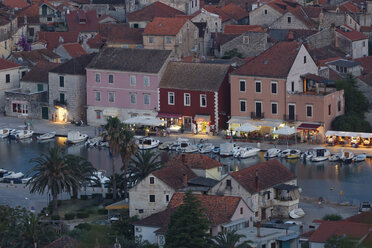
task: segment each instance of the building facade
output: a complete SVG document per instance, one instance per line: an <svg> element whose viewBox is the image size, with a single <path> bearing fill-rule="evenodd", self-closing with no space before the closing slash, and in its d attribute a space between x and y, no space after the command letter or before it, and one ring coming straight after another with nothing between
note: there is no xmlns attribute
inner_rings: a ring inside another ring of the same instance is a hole
<svg viewBox="0 0 372 248"><path fill-rule="evenodd" d="M5 91L11 90L12 89L19 88L20 84L20 81L22 73L21 65L0 58L0 112L4 112L5 108Z"/></svg>

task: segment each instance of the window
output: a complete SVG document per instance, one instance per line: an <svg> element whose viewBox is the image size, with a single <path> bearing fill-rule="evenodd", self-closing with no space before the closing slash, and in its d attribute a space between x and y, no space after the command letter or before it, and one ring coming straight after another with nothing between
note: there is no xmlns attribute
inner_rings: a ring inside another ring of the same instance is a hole
<svg viewBox="0 0 372 248"><path fill-rule="evenodd" d="M108 94L109 102L115 102L115 92L109 92Z"/></svg>
<svg viewBox="0 0 372 248"><path fill-rule="evenodd" d="M59 76L59 85L60 87L64 87L64 76Z"/></svg>
<svg viewBox="0 0 372 248"><path fill-rule="evenodd" d="M246 112L246 100L240 100L240 112Z"/></svg>
<svg viewBox="0 0 372 248"><path fill-rule="evenodd" d="M101 96L99 91L95 91L95 98L98 103L101 99L101 97L99 96Z"/></svg>
<svg viewBox="0 0 372 248"><path fill-rule="evenodd" d="M364 40L362 43L363 48L364 47L365 47L366 44Z"/></svg>
<svg viewBox="0 0 372 248"><path fill-rule="evenodd" d="M196 8L198 4L198 0L196 0L195 2L195 6Z"/></svg>
<svg viewBox="0 0 372 248"><path fill-rule="evenodd" d="M264 12L265 15L269 14L268 13L267 9L265 9Z"/></svg>
<svg viewBox="0 0 372 248"><path fill-rule="evenodd" d="M151 43L155 42L154 41L154 37L153 36L149 36L148 38L148 42Z"/></svg>
<svg viewBox="0 0 372 248"><path fill-rule="evenodd" d="M338 101L338 112L342 111L341 110L341 103L342 105L341 101Z"/></svg>
<svg viewBox="0 0 372 248"><path fill-rule="evenodd" d="M278 104L276 103L271 103L271 110L272 114L276 114L274 115L278 114Z"/></svg>
<svg viewBox="0 0 372 248"><path fill-rule="evenodd" d="M34 28L29 28L29 36L34 36Z"/></svg>
<svg viewBox="0 0 372 248"><path fill-rule="evenodd" d="M309 118L313 117L313 106L311 105L307 105L306 108L306 117L311 117Z"/></svg>
<svg viewBox="0 0 372 248"><path fill-rule="evenodd" d="M155 202L155 195L149 195L149 201L151 202Z"/></svg>
<svg viewBox="0 0 372 248"><path fill-rule="evenodd" d="M6 83L10 83L10 74L6 74Z"/></svg>
<svg viewBox="0 0 372 248"><path fill-rule="evenodd" d="M291 91L294 92L294 82L292 80L291 85Z"/></svg>
<svg viewBox="0 0 372 248"><path fill-rule="evenodd" d="M328 115L331 115L331 104L329 104L328 107Z"/></svg>
<svg viewBox="0 0 372 248"><path fill-rule="evenodd" d="M12 103L12 112L17 113L28 114L28 105L26 104Z"/></svg>
<svg viewBox="0 0 372 248"><path fill-rule="evenodd" d="M130 96L130 100L131 104L136 104L136 94L135 93L131 93Z"/></svg>
<svg viewBox="0 0 372 248"><path fill-rule="evenodd" d="M291 17L287 17L287 22L290 23L291 23Z"/></svg>
<svg viewBox="0 0 372 248"><path fill-rule="evenodd" d="M65 94L64 93L60 93L60 102L63 103L65 102Z"/></svg>
<svg viewBox="0 0 372 248"><path fill-rule="evenodd" d="M200 106L202 107L206 107L207 105L207 99L205 94L201 94L200 97Z"/></svg>
<svg viewBox="0 0 372 248"><path fill-rule="evenodd" d="M23 77L26 73L26 71L22 71L21 75L22 79Z"/></svg>
<svg viewBox="0 0 372 248"><path fill-rule="evenodd" d="M137 211L141 214L144 213L144 209L140 209Z"/></svg>
<svg viewBox="0 0 372 248"><path fill-rule="evenodd" d="M98 84L100 81L100 75L101 74L97 73L95 75L95 80Z"/></svg>
<svg viewBox="0 0 372 248"><path fill-rule="evenodd" d="M110 83L114 83L114 75L110 74L108 77L108 82Z"/></svg>
<svg viewBox="0 0 372 248"><path fill-rule="evenodd" d="M148 76L144 76L144 85L145 87L149 87L150 85L150 78Z"/></svg>
<svg viewBox="0 0 372 248"><path fill-rule="evenodd" d="M149 105L150 103L150 95L148 94L144 94L144 103L145 105Z"/></svg>
<svg viewBox="0 0 372 248"><path fill-rule="evenodd" d="M303 59L304 60L304 64L306 64L306 59L307 59L305 55Z"/></svg>
<svg viewBox="0 0 372 248"><path fill-rule="evenodd" d="M354 42L353 45L354 48L356 48L356 42Z"/></svg>
<svg viewBox="0 0 372 248"><path fill-rule="evenodd" d="M182 42L182 33L179 33L179 37L178 40L181 45Z"/></svg>
<svg viewBox="0 0 372 248"><path fill-rule="evenodd" d="M249 44L249 36L243 36L243 44Z"/></svg>
<svg viewBox="0 0 372 248"><path fill-rule="evenodd" d="M168 105L174 105L175 103L175 99L174 92L168 92Z"/></svg>
<svg viewBox="0 0 372 248"><path fill-rule="evenodd" d="M172 42L172 41L171 37L167 36L166 38L166 42L167 44L171 44Z"/></svg>
<svg viewBox="0 0 372 248"><path fill-rule="evenodd" d="M232 180L228 179L226 181L226 187L231 187L232 185L231 186L231 181Z"/></svg>
<svg viewBox="0 0 372 248"><path fill-rule="evenodd" d="M136 86L136 76L135 75L131 75L130 78L130 85L132 86Z"/></svg>
<svg viewBox="0 0 372 248"><path fill-rule="evenodd" d="M277 94L277 82L271 82L271 93L273 94Z"/></svg>
<svg viewBox="0 0 372 248"><path fill-rule="evenodd" d="M197 29L194 33L194 39L198 39L198 32Z"/></svg>
<svg viewBox="0 0 372 248"><path fill-rule="evenodd" d="M37 84L37 88L38 92L45 90L44 89L44 85L42 84Z"/></svg>
<svg viewBox="0 0 372 248"><path fill-rule="evenodd" d="M166 202L169 202L169 195L166 195Z"/></svg>
<svg viewBox="0 0 372 248"><path fill-rule="evenodd" d="M245 92L246 90L246 81L242 80L240 82L240 92Z"/></svg>
<svg viewBox="0 0 372 248"><path fill-rule="evenodd" d="M96 119L101 119L102 113L102 111L96 111Z"/></svg>
<svg viewBox="0 0 372 248"><path fill-rule="evenodd" d="M50 22L52 21L52 17L47 17L47 21Z"/></svg>
<svg viewBox="0 0 372 248"><path fill-rule="evenodd" d="M255 83L256 93L261 93L261 82L260 81L256 81Z"/></svg>
<svg viewBox="0 0 372 248"><path fill-rule="evenodd" d="M48 6L44 5L42 7L42 14L43 16L47 15L47 7Z"/></svg>
<svg viewBox="0 0 372 248"><path fill-rule="evenodd" d="M190 102L190 94L189 93L185 93L184 96L184 106L190 106L191 105Z"/></svg>
<svg viewBox="0 0 372 248"><path fill-rule="evenodd" d="M150 177L150 184L154 184L154 177Z"/></svg>
<svg viewBox="0 0 372 248"><path fill-rule="evenodd" d="M240 210L240 214L243 214L243 207L241 207Z"/></svg>

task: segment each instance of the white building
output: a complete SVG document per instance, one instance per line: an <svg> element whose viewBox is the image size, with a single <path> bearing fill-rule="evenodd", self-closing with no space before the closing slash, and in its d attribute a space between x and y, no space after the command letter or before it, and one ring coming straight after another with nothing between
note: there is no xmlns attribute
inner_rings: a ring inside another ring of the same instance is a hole
<svg viewBox="0 0 372 248"><path fill-rule="evenodd" d="M12 89L19 88L20 86L20 78L21 80L22 72L21 65L0 58L0 112L4 112L5 104L5 91Z"/></svg>

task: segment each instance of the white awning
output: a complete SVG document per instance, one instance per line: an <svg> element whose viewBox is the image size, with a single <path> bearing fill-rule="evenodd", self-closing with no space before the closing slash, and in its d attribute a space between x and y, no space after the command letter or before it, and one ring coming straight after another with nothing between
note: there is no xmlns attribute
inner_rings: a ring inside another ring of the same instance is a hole
<svg viewBox="0 0 372 248"><path fill-rule="evenodd" d="M233 124L231 123L238 124L242 124L247 123L249 119L248 117L232 116L229 121L226 122L229 124Z"/></svg>
<svg viewBox="0 0 372 248"><path fill-rule="evenodd" d="M292 135L296 133L296 129L294 128L292 128L288 126L285 126L279 129L274 131L273 134L284 135Z"/></svg>
<svg viewBox="0 0 372 248"><path fill-rule="evenodd" d="M199 121L205 122L209 122L210 120L210 115L205 115L197 114L194 116L194 120L197 122L201 122Z"/></svg>
<svg viewBox="0 0 372 248"><path fill-rule="evenodd" d="M119 113L118 114L118 110L114 109L104 109L103 112L103 116L106 116L117 117Z"/></svg>
<svg viewBox="0 0 372 248"><path fill-rule="evenodd" d="M247 123L243 124L243 125L236 128L235 131L246 132L251 132L259 130L259 128L249 123Z"/></svg>
<svg viewBox="0 0 372 248"><path fill-rule="evenodd" d="M259 126L273 127L277 127L284 121L278 120L249 120L248 122L252 124L252 125Z"/></svg>
<svg viewBox="0 0 372 248"><path fill-rule="evenodd" d="M148 126L159 126L166 123L166 121L163 121L158 118L150 116L138 116L131 118L127 120L123 121L123 123L128 124L132 124Z"/></svg>
<svg viewBox="0 0 372 248"><path fill-rule="evenodd" d="M328 136L334 136L351 137L355 137L368 138L372 138L372 133L368 133L354 132L336 131L327 131L325 135Z"/></svg>

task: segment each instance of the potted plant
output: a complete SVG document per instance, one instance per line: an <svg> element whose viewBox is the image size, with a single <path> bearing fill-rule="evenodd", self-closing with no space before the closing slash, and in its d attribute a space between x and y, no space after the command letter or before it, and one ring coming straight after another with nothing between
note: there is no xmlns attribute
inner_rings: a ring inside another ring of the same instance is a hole
<svg viewBox="0 0 372 248"><path fill-rule="evenodd" d="M184 126L185 125L181 124L181 130L180 128L182 134L183 132L184 134Z"/></svg>

